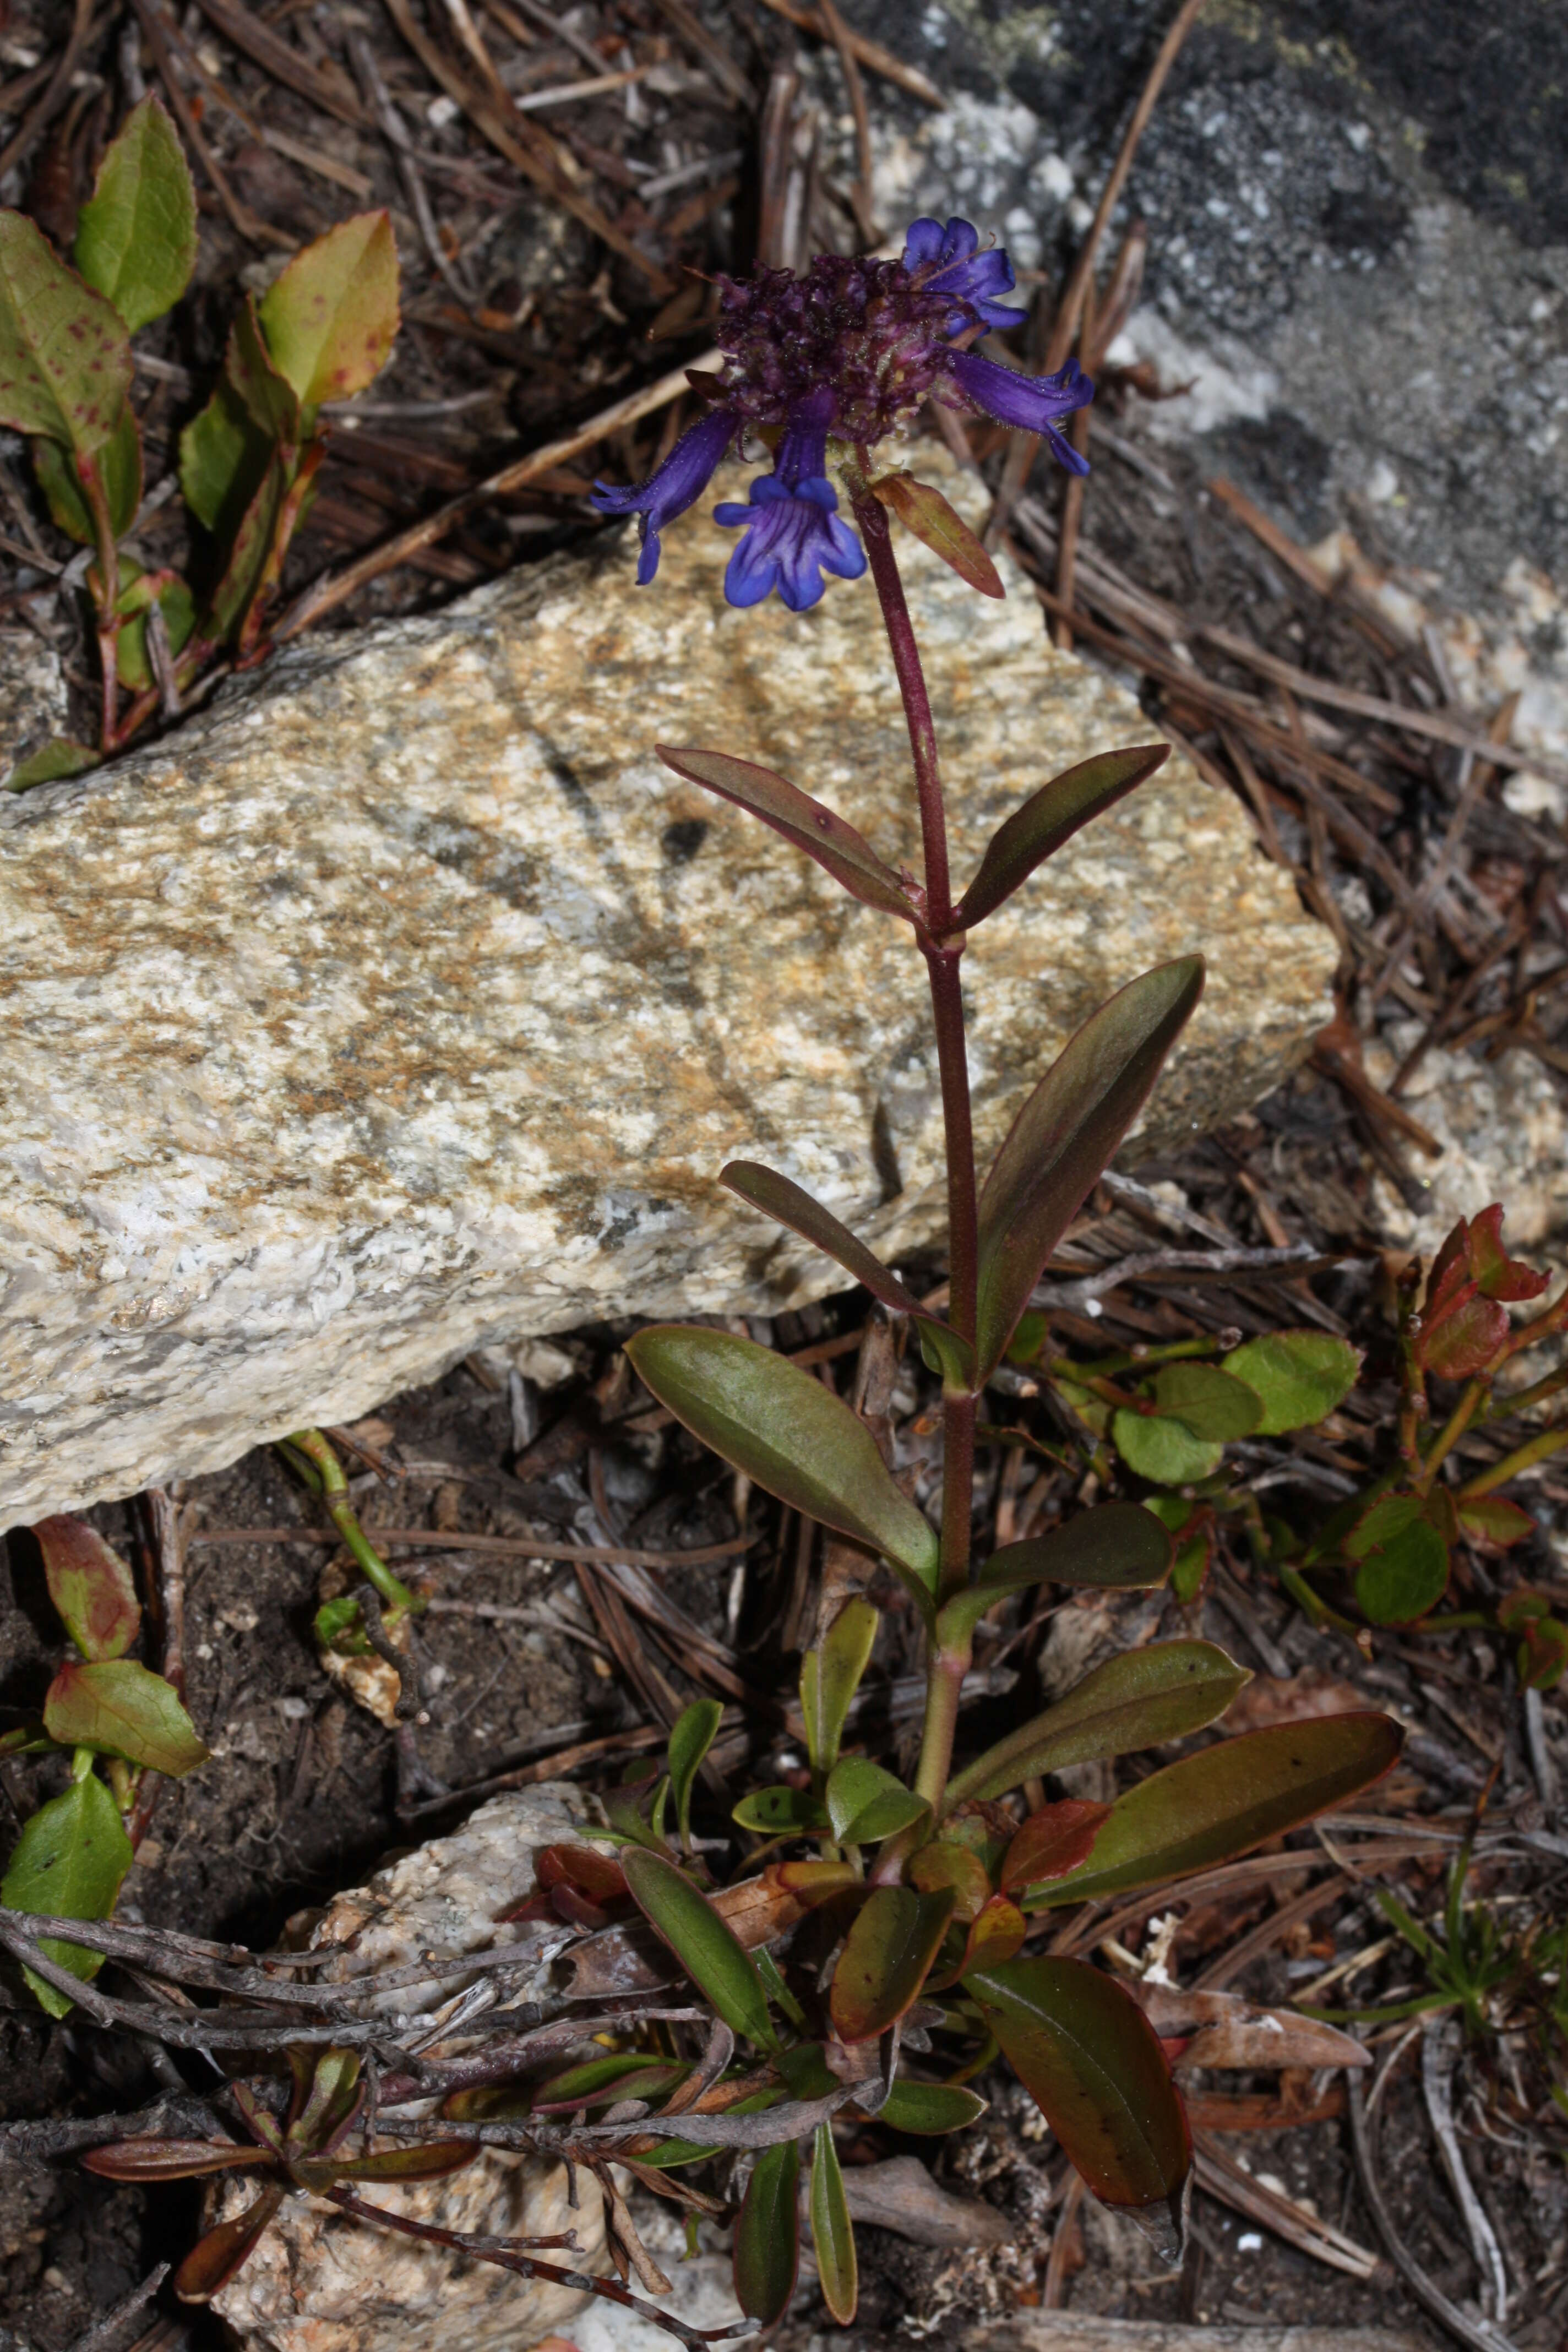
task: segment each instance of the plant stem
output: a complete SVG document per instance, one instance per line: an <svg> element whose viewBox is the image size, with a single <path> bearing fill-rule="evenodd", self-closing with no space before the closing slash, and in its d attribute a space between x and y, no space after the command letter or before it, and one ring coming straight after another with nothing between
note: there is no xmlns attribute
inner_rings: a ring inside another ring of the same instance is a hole
<svg viewBox="0 0 1568 2352"><path fill-rule="evenodd" d="M966 1643L961 1651L940 1650L930 1659L921 1750L913 1792L931 1804L933 1819L939 1814L951 1767L962 1686L971 1661L971 1645Z"/></svg>
<svg viewBox="0 0 1568 2352"><path fill-rule="evenodd" d="M1490 1375L1483 1374L1476 1377L1468 1383L1425 1462L1415 1483L1417 1491L1424 1494L1428 1492L1444 1460L1485 1404L1490 1390Z"/></svg>
<svg viewBox="0 0 1568 2352"><path fill-rule="evenodd" d="M352 1507L346 1476L335 1453L319 1430L310 1428L292 1433L282 1444L303 1456L318 1475L328 1513L349 1551L382 1600L389 1606L417 1614L426 1604L407 1588L383 1561L367 1538Z"/></svg>
<svg viewBox="0 0 1568 2352"><path fill-rule="evenodd" d="M912 753L922 835L927 925L934 940L942 941L951 927L952 907L944 808L930 701L886 513L870 490L866 470L867 452L859 451L842 468L879 595L906 716Z"/></svg>
<svg viewBox="0 0 1568 2352"><path fill-rule="evenodd" d="M1568 1423L1547 1430L1514 1451L1482 1475L1466 1483L1454 1493L1458 1505L1485 1496L1568 1445Z"/></svg>

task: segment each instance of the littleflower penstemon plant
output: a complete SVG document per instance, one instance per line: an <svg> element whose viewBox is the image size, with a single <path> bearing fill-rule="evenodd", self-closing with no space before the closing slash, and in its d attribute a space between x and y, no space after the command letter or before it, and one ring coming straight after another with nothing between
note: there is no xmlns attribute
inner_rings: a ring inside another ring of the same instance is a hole
<svg viewBox="0 0 1568 2352"><path fill-rule="evenodd" d="M729 1190L824 1252L912 1329L942 1386L943 1472L940 1532L898 1486L866 1424L826 1388L773 1351L717 1328L655 1325L627 1347L644 1383L702 1442L785 1504L879 1556L903 1585L926 1630L929 1686L913 1785L839 1748L851 1701L875 1642L879 1612L861 1597L847 1601L805 1659L800 1687L811 1785L756 1790L735 1810L739 1824L771 1842L765 1880L818 1935L817 1966L795 1989L728 1924L734 1906L709 1896L688 1840L620 1809L625 1888L729 2029L752 2044L776 2086L773 2111L748 2116L743 2145L759 2151L736 2230L736 2281L742 2307L765 2323L780 2315L795 2282L800 2141L811 2140L810 2210L825 2299L841 2322L855 2311L855 2252L829 2119L841 2105L951 2129L978 2111L973 2096L900 2075L900 2036L928 2051L933 2032L977 2043L964 2075L1001 2049L1092 2190L1179 2245L1190 2137L1163 2050L1137 2004L1102 1971L1077 1958L1023 1956L1032 1914L1213 1866L1342 1801L1391 1767L1402 1735L1386 1715L1357 1712L1258 1730L1167 1764L1109 1806L1065 1801L1019 1819L1000 1802L1029 1779L1187 1737L1216 1720L1247 1677L1221 1650L1201 1640L1158 1643L1100 1664L1051 1710L954 1772L959 1702L976 1623L996 1602L1037 1584L1152 1589L1170 1573L1169 1532L1142 1506L1113 1502L978 1563L970 1555L977 1409L1056 1244L1136 1118L1204 986L1201 958L1183 958L1132 980L1079 1030L1026 1101L981 1185L976 1174L960 971L967 938L1066 841L1161 765L1164 745L1107 752L1043 783L1003 825L955 898L933 719L889 525L891 514L985 593L1004 593L985 551L935 488L879 467L875 452L929 400L1040 434L1063 465L1083 470L1058 422L1093 396L1077 366L1035 380L978 355L974 344L1010 322L1011 265L963 221L919 221L899 260L820 257L801 275L763 268L746 283L721 280L720 373L693 383L706 411L646 484L597 491L600 510L641 520L640 583L657 574L662 530L698 499L738 436L758 434L773 450L773 469L713 520L742 533L725 575L728 601L745 608L775 591L793 612L815 605L828 576L873 579L908 720L923 862L921 880L885 864L849 823L774 772L721 750L659 747L667 766L769 824L863 905L907 924L929 973L947 1149L949 1307L940 1318L789 1175L744 1160L722 1170ZM779 1859L791 1841L816 1847L811 1860Z"/></svg>

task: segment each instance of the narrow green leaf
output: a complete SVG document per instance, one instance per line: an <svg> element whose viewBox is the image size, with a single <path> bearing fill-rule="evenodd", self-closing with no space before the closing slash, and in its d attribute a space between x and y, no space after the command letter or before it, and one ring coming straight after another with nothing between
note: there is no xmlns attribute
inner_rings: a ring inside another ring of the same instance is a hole
<svg viewBox="0 0 1568 2352"><path fill-rule="evenodd" d="M1169 1535L1141 1505L1111 1502L1082 1513L1045 1536L1007 1546L985 1561L975 1584L950 1599L939 1615L939 1638L950 1645L969 1635L981 1617L1001 1596L1048 1581L1079 1588L1151 1589L1163 1582L1171 1569L1172 1550Z"/></svg>
<svg viewBox="0 0 1568 2352"><path fill-rule="evenodd" d="M398 325L398 273L396 249L388 215L381 211L353 216L341 223L296 256L269 289L259 306L260 322L273 362L307 409L350 397L368 385L387 362Z"/></svg>
<svg viewBox="0 0 1568 2352"><path fill-rule="evenodd" d="M819 1646L806 1653L802 1663L800 1695L809 1757L813 1769L825 1776L831 1773L838 1759L839 1746L848 1710L870 1656L880 1621L880 1612L858 1595L843 1603Z"/></svg>
<svg viewBox="0 0 1568 2352"><path fill-rule="evenodd" d="M141 500L143 478L142 441L138 423L128 403L122 407L112 433L92 459L102 482L112 530L117 540L129 530ZM31 445L34 468L56 524L81 544L94 544L97 533L71 450L45 437L36 436Z"/></svg>
<svg viewBox="0 0 1568 2352"><path fill-rule="evenodd" d="M1116 1801L1087 1863L1027 1900L1029 1910L1092 1898L1178 1877L1228 1861L1357 1793L1387 1772L1399 1755L1404 1734L1396 1720L1377 1711L1360 1711L1275 1726L1231 1738L1160 1770Z"/></svg>
<svg viewBox="0 0 1568 2352"><path fill-rule="evenodd" d="M150 94L136 105L104 153L92 195L80 213L74 248L74 260L87 284L107 298L132 333L168 310L185 290L195 267L197 250L195 191L176 132L159 98Z"/></svg>
<svg viewBox="0 0 1568 2352"><path fill-rule="evenodd" d="M833 1978L829 2008L836 2032L846 2043L875 2039L904 2014L917 1998L937 1954L954 1907L953 1890L949 1885L923 1895L906 1885L875 1886L855 1916Z"/></svg>
<svg viewBox="0 0 1568 2352"><path fill-rule="evenodd" d="M276 452L268 460L257 489L242 513L229 542L227 559L209 604L209 632L227 639L237 629L264 579L289 485L289 469Z"/></svg>
<svg viewBox="0 0 1568 2352"><path fill-rule="evenodd" d="M1423 1518L1416 1520L1366 1554L1355 1571L1354 1590L1357 1604L1373 1624L1392 1625L1409 1623L1426 1614L1442 1599L1449 1580L1448 1548L1438 1529Z"/></svg>
<svg viewBox="0 0 1568 2352"><path fill-rule="evenodd" d="M291 2168L303 2186L321 2193L340 2180L368 2182L430 2179L448 2177L470 2166L482 2152L474 2140L436 2139L410 2147L379 2150L362 2156L335 2156L318 2164L301 2158Z"/></svg>
<svg viewBox="0 0 1568 2352"><path fill-rule="evenodd" d="M247 297L231 327L219 381L205 408L184 429L180 441L181 488L186 503L200 522L225 546L237 541L273 466L275 448L297 446L304 433L298 395L273 365L258 320L254 302ZM282 469L270 504L281 491Z"/></svg>
<svg viewBox="0 0 1568 2352"><path fill-rule="evenodd" d="M1227 1441L1246 1436L1259 1426L1263 1410L1260 1397L1241 1380L1207 1363L1179 1360L1162 1366L1154 1379L1154 1399L1162 1412L1181 1420L1195 1437Z"/></svg>
<svg viewBox="0 0 1568 2352"><path fill-rule="evenodd" d="M1247 1384L1258 1395L1264 1409L1256 1433L1273 1436L1320 1423L1336 1409L1355 1384L1361 1363L1360 1352L1344 1340L1321 1330L1293 1329L1249 1339L1224 1358L1224 1370Z"/></svg>
<svg viewBox="0 0 1568 2352"><path fill-rule="evenodd" d="M301 2053L300 2081L305 2084L304 2096L285 2134L288 2154L329 2152L353 2122L366 2096L359 2053L351 2047L334 2045L317 2053Z"/></svg>
<svg viewBox="0 0 1568 2352"><path fill-rule="evenodd" d="M851 896L865 904L914 923L917 912L897 874L878 857L857 830L820 803L770 769L718 751L659 744L655 747L661 761L674 772L753 814L822 866Z"/></svg>
<svg viewBox="0 0 1568 2352"><path fill-rule="evenodd" d="M1179 1419L1141 1414L1127 1408L1118 1408L1110 1427L1121 1459L1139 1475L1163 1486L1185 1486L1212 1475L1223 1462L1223 1445L1219 1441L1199 1438Z"/></svg>
<svg viewBox="0 0 1568 2352"><path fill-rule="evenodd" d="M1009 898L1039 865L1053 855L1079 829L1143 782L1169 758L1170 747L1162 743L1100 754L1070 769L1044 784L1003 824L987 846L979 869L962 899L955 919L955 929L971 929Z"/></svg>
<svg viewBox="0 0 1568 2352"><path fill-rule="evenodd" d="M206 1760L209 1753L170 1684L136 1661L122 1657L100 1664L68 1664L59 1669L44 1701L44 1725L60 1745L89 1747L178 1778Z"/></svg>
<svg viewBox="0 0 1568 2352"><path fill-rule="evenodd" d="M939 490L905 471L896 471L870 484L874 497L970 585L992 598L1002 599L1005 593L999 572L982 542Z"/></svg>
<svg viewBox="0 0 1568 2352"><path fill-rule="evenodd" d="M783 2316L794 2290L798 2268L798 2143L788 2141L764 2148L757 2158L736 2224L732 2260L735 2294L742 2312L769 2327Z"/></svg>
<svg viewBox="0 0 1568 2352"><path fill-rule="evenodd" d="M1165 2206L1179 2234L1181 2193L1192 2162L1185 2115L1157 2037L1140 2006L1106 1975L1079 1959L1042 1958L1013 1960L970 1973L963 1981L995 2039L1092 2192L1106 2204L1140 2208Z"/></svg>
<svg viewBox="0 0 1568 2352"><path fill-rule="evenodd" d="M722 1717L721 1702L705 1697L693 1702L682 1713L671 1729L668 1748L668 1764L671 1790L676 1805L679 1840L683 1849L689 1847L690 1806L696 1776L718 1732Z"/></svg>
<svg viewBox="0 0 1568 2352"><path fill-rule="evenodd" d="M650 1326L627 1342L626 1352L644 1384L703 1443L790 1506L882 1553L903 1575L929 1623L939 1561L937 1533L892 1480L866 1423L820 1382L769 1349L728 1333L691 1326Z"/></svg>
<svg viewBox="0 0 1568 2352"><path fill-rule="evenodd" d="M880 1842L917 1822L930 1808L890 1772L863 1758L841 1759L828 1778L826 1791L827 1810L837 1843L858 1845Z"/></svg>
<svg viewBox="0 0 1568 2352"><path fill-rule="evenodd" d="M970 2126L986 2112L988 2102L961 2085L919 2082L901 2076L878 2113L878 2121L894 2129L918 2136L939 2136Z"/></svg>
<svg viewBox="0 0 1568 2352"><path fill-rule="evenodd" d="M1019 1114L990 1171L980 1201L980 1269L977 1352L982 1377L987 1378L1000 1360L1046 1262L1148 1097L1166 1055L1198 1003L1205 979L1202 959L1186 957L1143 974L1119 992L1079 1029Z"/></svg>
<svg viewBox="0 0 1568 2352"><path fill-rule="evenodd" d="M89 458L100 450L117 428L132 377L130 337L112 306L59 261L34 223L20 212L0 211L0 425L48 438Z"/></svg>
<svg viewBox="0 0 1568 2352"><path fill-rule="evenodd" d="M603 2104L625 2095L620 2086L626 2084L626 2093L644 2097L658 2090L673 2087L689 2070L685 2064L670 2062L650 2053L619 2052L596 2058L569 2068L540 2084L533 2094L532 2109L539 2113ZM637 2076L635 2084L627 2078Z"/></svg>
<svg viewBox="0 0 1568 2352"><path fill-rule="evenodd" d="M68 779L84 772L101 763L102 752L69 739L55 738L12 768L0 789L20 793L46 783Z"/></svg>
<svg viewBox="0 0 1568 2352"><path fill-rule="evenodd" d="M110 1916L133 1853L113 1796L97 1774L88 1771L58 1796L44 1803L26 1822L0 1886L0 1904L16 1910L96 1922ZM50 1960L88 1982L102 1966L102 1956L78 1945L45 1938L40 1948ZM57 2018L65 2016L73 2005L69 1999L26 1967L23 1973L45 2010Z"/></svg>
<svg viewBox="0 0 1568 2352"><path fill-rule="evenodd" d="M826 1807L808 1791L780 1783L752 1792L732 1809L732 1819L742 1828L759 1836L773 1837L795 1832L810 1833L828 1827Z"/></svg>
<svg viewBox="0 0 1568 2352"><path fill-rule="evenodd" d="M944 1814L966 1801L998 1797L1028 1778L1060 1770L1065 1767L1162 1744L1200 1729L1222 1715L1251 1675L1217 1646L1199 1640L1153 1644L1111 1657L1087 1675L1057 1705L988 1751L950 1782L943 1802Z"/></svg>
<svg viewBox="0 0 1568 2352"><path fill-rule="evenodd" d="M819 2123L815 2133L808 2201L821 2294L836 2323L847 2326L855 2319L858 2299L858 2266L855 2236L830 2122Z"/></svg>
<svg viewBox="0 0 1568 2352"><path fill-rule="evenodd" d="M101 1536L82 1518L62 1514L36 1523L32 1531L40 1548L50 1598L70 1638L89 1661L110 1661L123 1655L137 1636L141 1613L130 1569Z"/></svg>
<svg viewBox="0 0 1568 2352"><path fill-rule="evenodd" d="M771 2050L777 2042L763 1989L752 1960L723 1918L676 1865L648 1850L631 1847L621 1857L626 1883L641 1910L726 2024L762 2048Z"/></svg>

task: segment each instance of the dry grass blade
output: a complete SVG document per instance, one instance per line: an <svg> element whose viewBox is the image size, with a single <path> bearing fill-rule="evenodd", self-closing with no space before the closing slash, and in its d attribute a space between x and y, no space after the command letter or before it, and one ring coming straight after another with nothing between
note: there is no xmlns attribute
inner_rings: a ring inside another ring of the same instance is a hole
<svg viewBox="0 0 1568 2352"><path fill-rule="evenodd" d="M1358 2078L1350 2077L1348 2090L1352 2137L1360 2185L1388 2256L1423 2307L1469 2352L1515 2352L1508 2337L1486 2319L1475 2319L1456 2306L1417 2263L1396 2230L1376 2168L1374 2135L1371 2112Z"/></svg>
<svg viewBox="0 0 1568 2352"><path fill-rule="evenodd" d="M1325 2223L1289 2199L1266 2188L1204 2131L1194 2134L1194 2177L1198 2185L1249 2219L1268 2227L1300 2252L1363 2283L1374 2279L1384 2267L1381 2258L1332 2225Z"/></svg>
<svg viewBox="0 0 1568 2352"><path fill-rule="evenodd" d="M948 101L940 89L922 73L872 39L852 27L847 29L847 41L858 62L938 110L944 110ZM797 28L826 40L832 37L818 10L806 0L764 0L764 5Z"/></svg>
<svg viewBox="0 0 1568 2352"><path fill-rule="evenodd" d="M72 22L66 44L48 78L44 91L14 136L0 152L0 178L23 161L67 100L90 26L93 0L74 0Z"/></svg>
<svg viewBox="0 0 1568 2352"><path fill-rule="evenodd" d="M258 10L237 5L237 0L198 0L203 11L215 28L271 77L352 128L367 128L367 116L348 79L331 64L316 65L274 30Z"/></svg>

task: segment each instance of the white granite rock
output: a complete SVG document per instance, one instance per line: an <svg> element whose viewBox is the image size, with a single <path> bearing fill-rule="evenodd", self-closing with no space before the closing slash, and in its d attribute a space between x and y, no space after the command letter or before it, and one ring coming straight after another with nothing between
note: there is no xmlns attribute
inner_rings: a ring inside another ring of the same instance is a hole
<svg viewBox="0 0 1568 2352"><path fill-rule="evenodd" d="M88 777L0 803L0 1526L224 1465L255 1443L305 1423L345 1422L477 1346L628 1312L770 1311L843 1286L835 1269L715 1189L723 1159L747 1153L784 1166L894 1258L941 1234L940 1114L921 966L902 926L856 907L772 834L663 769L654 741L723 746L777 766L839 807L892 860L918 856L903 725L868 581L835 584L812 614L728 609L720 584L731 541L696 513L670 530L657 587L638 592L626 541L519 571L437 614L294 647L163 741ZM1209 992L1151 1108L1145 1149L1229 1115L1280 1079L1327 1017L1333 944L1255 848L1246 816L1175 756L1153 782L1086 832L976 935L965 964L980 1140L990 1146L1073 1025L1137 971L1197 947L1211 957ZM959 877L1001 817L1036 783L1095 750L1150 738L1150 721L1097 671L1048 647L1035 599L1011 570L1005 604L980 601L921 547L904 544L950 783Z"/></svg>

